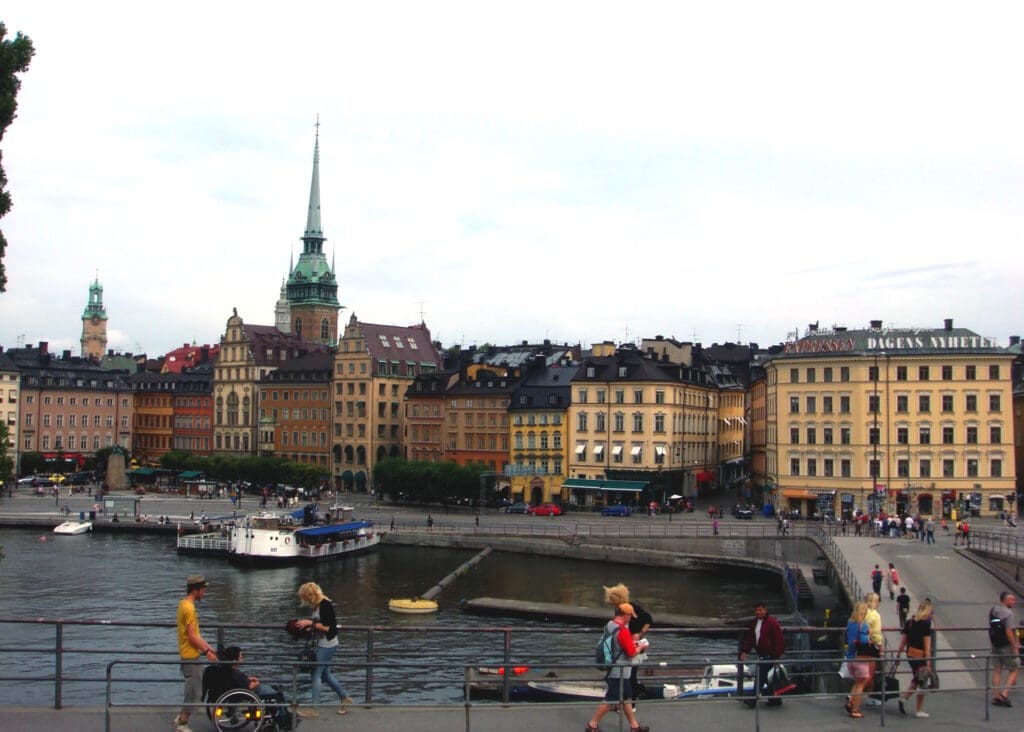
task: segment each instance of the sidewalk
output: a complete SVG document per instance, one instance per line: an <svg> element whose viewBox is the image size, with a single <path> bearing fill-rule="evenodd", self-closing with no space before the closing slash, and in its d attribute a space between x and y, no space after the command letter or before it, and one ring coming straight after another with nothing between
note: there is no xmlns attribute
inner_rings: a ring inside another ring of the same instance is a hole
<svg viewBox="0 0 1024 732"><path fill-rule="evenodd" d="M474 706L468 719L462 707L402 709L376 708L369 710L356 708L344 718L326 712L320 719L303 721L299 729L304 732L350 729L366 732L393 732L398 729L424 732L561 732L584 729L595 705L559 704L546 705L521 703L504 707L498 705ZM657 732L671 730L755 730L756 721L763 732L820 732L824 730L864 730L878 727L882 721L880 707L865 707L865 719L854 720L844 714L842 698L791 697L780 707L759 706L757 716L737 700L653 702L642 703L638 712L639 720ZM1022 727L1019 710L991 708L989 721L985 721L984 694L980 691L936 694L925 702L931 718L926 721L898 714L896 702L888 701L884 722L887 728L958 730L968 729L1018 732ZM6 708L0 714L3 732L34 732L45 731L104 732L104 714L102 708L73 709ZM145 708L119 708L114 713L111 732L135 732L139 730L170 730L174 710ZM197 732L213 732L214 726L204 717L193 715L191 727ZM619 716L610 714L602 720L601 731L612 732L619 730ZM628 723L621 717L623 732L628 731Z"/></svg>

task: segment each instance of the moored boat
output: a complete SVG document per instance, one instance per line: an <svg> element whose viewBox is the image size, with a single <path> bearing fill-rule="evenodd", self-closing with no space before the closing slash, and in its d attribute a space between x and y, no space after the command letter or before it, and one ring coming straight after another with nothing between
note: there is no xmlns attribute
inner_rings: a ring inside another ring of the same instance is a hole
<svg viewBox="0 0 1024 732"><path fill-rule="evenodd" d="M92 530L92 522L88 521L69 520L58 525L53 529L53 533L63 535L74 535L87 533Z"/></svg>
<svg viewBox="0 0 1024 732"><path fill-rule="evenodd" d="M711 664L706 666L702 678L698 681L682 684L682 690L674 697L678 699L697 698L709 698L733 696L737 695L737 684L736 680L737 664ZM754 679L756 672L753 666L747 665L744 668L744 678L742 688L744 694L752 694L754 687Z"/></svg>

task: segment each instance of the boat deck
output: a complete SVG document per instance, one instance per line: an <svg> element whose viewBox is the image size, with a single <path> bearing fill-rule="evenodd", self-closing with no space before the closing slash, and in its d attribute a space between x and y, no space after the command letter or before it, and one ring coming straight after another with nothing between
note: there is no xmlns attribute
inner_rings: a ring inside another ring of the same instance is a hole
<svg viewBox="0 0 1024 732"><path fill-rule="evenodd" d="M178 537L177 548L178 554L196 556L227 556L229 552L229 539L218 532L202 533L203 534L183 535Z"/></svg>

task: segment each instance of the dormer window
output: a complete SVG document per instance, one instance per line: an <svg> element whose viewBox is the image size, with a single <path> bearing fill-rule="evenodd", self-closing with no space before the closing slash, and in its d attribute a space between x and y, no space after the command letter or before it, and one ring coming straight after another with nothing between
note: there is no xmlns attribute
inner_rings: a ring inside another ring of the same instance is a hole
<svg viewBox="0 0 1024 732"><path fill-rule="evenodd" d="M618 369L618 376L621 378L625 378L627 375L627 367L625 366L619 366Z"/></svg>
<svg viewBox="0 0 1024 732"><path fill-rule="evenodd" d="M586 373L588 378L594 378L596 373L596 370L594 366L588 366L587 369Z"/></svg>
<svg viewBox="0 0 1024 732"><path fill-rule="evenodd" d="M526 405L528 404L528 400L526 395L521 395L519 401L520 405Z"/></svg>
<svg viewBox="0 0 1024 732"><path fill-rule="evenodd" d="M407 337L407 341L410 349L414 350L418 350L418 347L415 341L412 337Z"/></svg>
<svg viewBox="0 0 1024 732"><path fill-rule="evenodd" d="M390 348L390 343L386 335L383 334L379 334L379 339L383 348Z"/></svg>

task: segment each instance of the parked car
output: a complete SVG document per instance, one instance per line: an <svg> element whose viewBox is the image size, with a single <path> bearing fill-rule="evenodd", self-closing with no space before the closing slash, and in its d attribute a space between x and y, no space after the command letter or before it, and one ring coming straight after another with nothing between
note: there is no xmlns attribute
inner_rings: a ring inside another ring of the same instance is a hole
<svg viewBox="0 0 1024 732"><path fill-rule="evenodd" d="M38 477L34 475L29 476L25 476L17 480L18 485L31 485L36 481Z"/></svg>
<svg viewBox="0 0 1024 732"><path fill-rule="evenodd" d="M618 505L613 505L604 507L601 512L601 516L611 516L626 517L631 516L632 510L629 506L617 504Z"/></svg>
<svg viewBox="0 0 1024 732"><path fill-rule="evenodd" d="M49 476L50 481L56 484L63 484L66 479L64 475L58 473L54 473Z"/></svg>
<svg viewBox="0 0 1024 732"><path fill-rule="evenodd" d="M563 510L559 505L552 503L546 503L531 507L530 507L529 512L537 516L559 516L563 514Z"/></svg>
<svg viewBox="0 0 1024 732"><path fill-rule="evenodd" d="M741 519L752 520L753 516L753 510L748 505L743 507L739 507L735 510L734 514L737 519Z"/></svg>
<svg viewBox="0 0 1024 732"><path fill-rule="evenodd" d="M524 502L519 501L512 504L505 508L505 512L511 514L515 513L526 514L530 513L530 507Z"/></svg>

